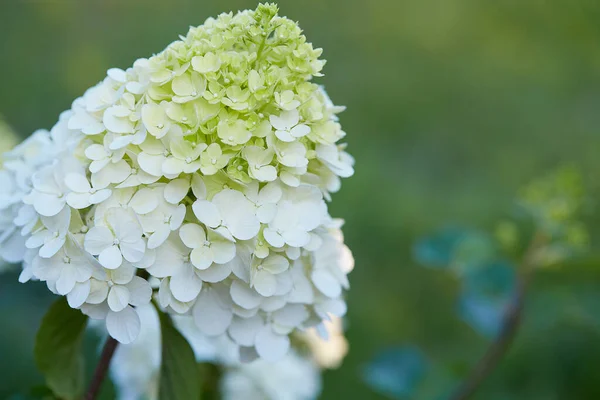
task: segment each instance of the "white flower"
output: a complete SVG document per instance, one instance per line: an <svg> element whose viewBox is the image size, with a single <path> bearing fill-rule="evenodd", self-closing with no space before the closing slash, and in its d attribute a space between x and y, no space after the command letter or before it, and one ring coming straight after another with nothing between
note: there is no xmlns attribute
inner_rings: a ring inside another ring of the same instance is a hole
<svg viewBox="0 0 600 400"><path fill-rule="evenodd" d="M101 265L108 269L115 269L121 266L123 259L133 263L140 261L143 258L146 247L144 240L141 238L143 233L140 224L126 211L118 208L109 210L106 216L106 226L93 226L85 236L85 249L91 254L97 256Z"/></svg>
<svg viewBox="0 0 600 400"><path fill-rule="evenodd" d="M158 139L162 138L168 134L172 126L172 122L166 112L168 104L167 102L161 102L160 104L150 103L144 105L141 111L142 121L149 133Z"/></svg>
<svg viewBox="0 0 600 400"><path fill-rule="evenodd" d="M268 243L277 248L280 248L287 244L294 247L302 247L307 245L310 241L310 237L309 232L315 229L323 220L326 214L326 206L323 201L321 192L313 186L303 185L293 191L287 190L284 196L277 206L277 213L264 231L263 234Z"/></svg>
<svg viewBox="0 0 600 400"><path fill-rule="evenodd" d="M46 281L49 287L61 295L67 295L74 289L77 283L82 283L87 282L91 278L94 266L93 262L86 256L76 244L71 241L67 241L65 245L53 256L49 258L42 258L38 256L33 259L33 272L36 277L41 280Z"/></svg>
<svg viewBox="0 0 600 400"><path fill-rule="evenodd" d="M294 109L288 111L283 111L279 116L273 115L270 116L270 122L275 130L275 134L280 141L287 142L293 142L299 138L303 137L309 134L311 130L309 126L303 124L299 124L300 116L298 110Z"/></svg>
<svg viewBox="0 0 600 400"><path fill-rule="evenodd" d="M277 157L278 161L285 166L290 167L306 167L308 164L308 160L306 156L307 151L305 146L300 142L289 142L278 141L273 144Z"/></svg>
<svg viewBox="0 0 600 400"><path fill-rule="evenodd" d="M321 330L323 321L346 312L343 297L351 258L337 230L340 224L329 216L325 202L340 186L340 178L352 175L354 161L337 142L345 136L336 115L341 109L333 105L322 88L310 81L320 75L324 63L293 20L275 16L277 7L265 3L257 9L213 18L153 57L137 60L130 69L109 69L104 80L73 102L70 110L64 111L50 131L39 131L3 158L0 175L0 256L9 261L24 261L20 281L39 280L92 318L104 320L110 335L125 344L138 337L142 324L135 308L145 306L154 292L162 309L172 315L191 315L201 333L230 344L229 368L239 358L244 360L285 358L291 343L290 337L313 326ZM284 392L274 391L263 396L286 399ZM137 269L144 269L144 278L136 276Z"/></svg>
<svg viewBox="0 0 600 400"><path fill-rule="evenodd" d="M323 243L313 255L314 268L311 274L311 279L319 291L328 297L335 298L341 295L343 289L349 289L349 283L346 275L354 268L354 261L351 252L343 243L343 239L339 233L325 235L323 238Z"/></svg>
<svg viewBox="0 0 600 400"><path fill-rule="evenodd" d="M165 300L162 305L166 307L170 301L166 301L171 295L178 301L182 303L187 303L193 301L198 295L202 289L203 285L203 280L199 277L197 268L191 263L190 256L190 250L181 240L178 235L172 234L166 242L157 249L155 264L147 269L152 275L159 278L169 277L171 278L162 282L166 284L165 288L161 284L161 297Z"/></svg>
<svg viewBox="0 0 600 400"><path fill-rule="evenodd" d="M177 176L183 173L193 173L199 170L201 166L199 159L202 152L208 146L204 143L194 143L181 138L177 138L170 142L171 155L167 158L163 164L163 173L166 175Z"/></svg>
<svg viewBox="0 0 600 400"><path fill-rule="evenodd" d="M261 182L267 182L274 181L277 177L277 170L274 166L270 165L273 159L275 152L270 148L265 149L257 146L246 146L243 150L243 155L249 165L248 172L249 176Z"/></svg>
<svg viewBox="0 0 600 400"><path fill-rule="evenodd" d="M103 118L103 122L107 129L114 133L127 134L131 134L135 132L135 123L131 119L131 110L127 107L123 105L114 105L105 110Z"/></svg>
<svg viewBox="0 0 600 400"><path fill-rule="evenodd" d="M155 193L150 192L154 199L159 199L160 203L156 209L146 214L139 216L143 229L148 238L148 249L155 249L164 243L172 232L180 228L184 220L186 213L186 207L182 204L176 206L165 202Z"/></svg>
<svg viewBox="0 0 600 400"><path fill-rule="evenodd" d="M252 136L251 132L246 128L244 121L240 120L231 121L223 120L219 122L217 129L217 133L220 139L226 144L233 146L244 144L249 140Z"/></svg>
<svg viewBox="0 0 600 400"><path fill-rule="evenodd" d="M114 138L113 134L104 136L104 145L98 144L93 144L85 149L85 154L88 159L92 160L89 169L93 176L93 180L97 181L100 186L105 187L112 183L119 183L126 179L130 171L130 167L123 158L125 154L126 149L110 150L109 145Z"/></svg>
<svg viewBox="0 0 600 400"><path fill-rule="evenodd" d="M54 216L61 212L66 205L66 197L69 191L64 182L64 177L62 168L57 164L45 168L33 175L32 181L33 183L33 191L24 199L25 203L33 206L40 215L50 217Z"/></svg>
<svg viewBox="0 0 600 400"><path fill-rule="evenodd" d="M295 97L294 92L290 90L287 90L280 93L278 92L274 93L276 103L278 107L286 111L291 111L297 109L301 105L300 101L296 100Z"/></svg>
<svg viewBox="0 0 600 400"><path fill-rule="evenodd" d="M219 56L211 52L207 52L204 56L197 56L193 57L191 63L194 70L201 73L206 73L215 72L219 70L221 63Z"/></svg>
<svg viewBox="0 0 600 400"><path fill-rule="evenodd" d="M185 224L180 231L180 236L185 245L192 249L191 256L191 261L194 266L201 270L208 269L213 263L220 264L224 264L229 262L235 257L236 249L235 244L218 234L209 232L208 236L202 227L196 224Z"/></svg>
<svg viewBox="0 0 600 400"><path fill-rule="evenodd" d="M41 217L42 227L31 235L26 243L27 248L32 249L39 249L39 256L43 258L49 258L53 256L65 245L71 221L71 208L65 207L60 213L53 217Z"/></svg>
<svg viewBox="0 0 600 400"><path fill-rule="evenodd" d="M193 73L186 73L175 77L171 83L172 89L175 96L173 96L173 101L177 103L184 103L200 98L206 89L207 83L205 79L199 74L191 72Z"/></svg>
<svg viewBox="0 0 600 400"><path fill-rule="evenodd" d="M320 144L316 147L317 158L332 170L337 175L341 177L349 177L354 174L353 163L353 159L346 153L339 150L337 146L333 145L329 145Z"/></svg>
<svg viewBox="0 0 600 400"><path fill-rule="evenodd" d="M213 175L226 166L229 161L230 157L227 155L223 154L221 148L217 143L213 143L204 150L200 155L200 167L203 175Z"/></svg>
<svg viewBox="0 0 600 400"><path fill-rule="evenodd" d="M277 204L283 196L282 190L278 184L274 182L265 185L259 192L259 185L256 183L249 184L246 193L247 198L255 204L256 208L256 214L259 221L264 224L269 224L275 216L277 212Z"/></svg>
<svg viewBox="0 0 600 400"><path fill-rule="evenodd" d="M111 196L112 192L110 189L99 189L92 186L84 175L73 173L66 175L65 181L66 185L71 191L67 196L67 204L71 207L77 209L84 209L94 204L98 204L106 200Z"/></svg>
<svg viewBox="0 0 600 400"><path fill-rule="evenodd" d="M152 289L149 283L145 280L135 275L136 270L131 264L125 263L116 270L106 270L103 280L96 280L94 286L93 297L85 300L91 304L99 304L105 300L111 311L115 312L119 312L125 309L128 305L139 306L149 303L151 299Z"/></svg>
<svg viewBox="0 0 600 400"><path fill-rule="evenodd" d="M126 177L116 188L128 188L140 186L147 185L154 183L160 179L160 177L152 175L142 170L137 160L137 156L130 153L129 157L131 160L131 167L128 166L127 170L129 171Z"/></svg>
<svg viewBox="0 0 600 400"><path fill-rule="evenodd" d="M163 165L171 153L166 144L159 140L149 137L140 146L141 151L138 155L138 162L142 170L153 176L159 177L163 176Z"/></svg>
<svg viewBox="0 0 600 400"><path fill-rule="evenodd" d="M193 209L194 213L199 220L207 226L214 229L221 227L225 227L231 234L235 238L241 240L248 240L254 237L258 232L260 228L260 223L255 214L255 207L241 192L230 189L225 189L214 196L212 201L202 200L197 200L193 205Z"/></svg>

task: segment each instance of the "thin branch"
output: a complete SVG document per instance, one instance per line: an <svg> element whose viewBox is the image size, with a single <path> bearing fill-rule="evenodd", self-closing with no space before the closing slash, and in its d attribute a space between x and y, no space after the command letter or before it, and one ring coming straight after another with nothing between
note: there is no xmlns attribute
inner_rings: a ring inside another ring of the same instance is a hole
<svg viewBox="0 0 600 400"><path fill-rule="evenodd" d="M519 329L524 307L524 301L537 259L538 251L545 241L542 235L536 235L533 239L528 249L525 254L519 269L520 276L517 281L517 286L513 297L510 304L507 308L504 315L500 331L497 337L487 350L485 354L455 392L450 396L449 400L465 400L470 398L476 391L483 382L497 366L509 349L513 342Z"/></svg>
<svg viewBox="0 0 600 400"><path fill-rule="evenodd" d="M93 379L85 396L84 400L96 400L106 376L112 359L118 344L118 342L113 338L109 336L105 344L99 361L96 368Z"/></svg>

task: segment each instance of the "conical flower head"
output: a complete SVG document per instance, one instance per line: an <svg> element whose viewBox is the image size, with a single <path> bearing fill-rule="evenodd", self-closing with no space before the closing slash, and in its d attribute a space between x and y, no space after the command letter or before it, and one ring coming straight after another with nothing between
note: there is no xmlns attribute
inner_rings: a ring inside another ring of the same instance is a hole
<svg viewBox="0 0 600 400"><path fill-rule="evenodd" d="M224 14L208 20L152 58L137 60L130 69L110 69L105 79L74 102L50 132L39 132L5 159L19 160L23 184L16 197L8 193L15 215L9 228L22 234L27 252L15 256L25 259L22 282L32 278L45 281L53 292L67 296L70 304L94 318L105 319L110 334L123 343L134 341L142 328L135 308L148 303L153 296L168 313L192 315L202 333L213 336L228 335L245 353L272 360L284 356L290 345L289 335L296 330L318 325L332 314L341 315L346 311L342 298L352 261L339 232L341 223L329 217L326 201L340 186L340 179L353 174L353 161L338 141L345 136L336 116L344 108L334 106L323 89L311 81L324 67L321 51L308 42L295 22L278 16L275 4L262 4L254 11ZM43 143L43 157L31 157Z"/></svg>

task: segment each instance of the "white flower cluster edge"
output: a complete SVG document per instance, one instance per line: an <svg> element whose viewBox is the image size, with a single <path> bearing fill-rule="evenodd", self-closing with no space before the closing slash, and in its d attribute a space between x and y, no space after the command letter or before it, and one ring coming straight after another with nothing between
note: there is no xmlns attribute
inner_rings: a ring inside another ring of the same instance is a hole
<svg viewBox="0 0 600 400"><path fill-rule="evenodd" d="M330 363L319 363L319 355L314 350L306 352L292 350L282 359L275 363L261 360L251 363L243 363L239 361L235 343L227 337L212 338L204 336L197 328L190 317L180 316L174 319L176 326L189 341L199 362L212 364L219 370L219 380L210 384L218 384L220 396L224 400L313 400L318 398L322 387L321 369L333 367ZM154 400L158 398L159 375L161 361L160 344L160 327L158 315L150 305L138 308L144 330L136 342L118 347L111 365L111 376L117 391L117 400ZM306 333L297 338L302 341L319 341L319 350L329 354L329 359L336 359L336 367L342 361L347 351L339 347L338 340L344 340L343 333L336 332L330 325L328 334L335 336L329 341L309 337ZM340 323L339 319L334 319L335 323Z"/></svg>
<svg viewBox="0 0 600 400"><path fill-rule="evenodd" d="M164 310L175 315L191 315L204 336L226 336L238 346L242 359L280 360L289 352L291 332L320 326L332 316L343 316L347 308L343 297L354 259L342 240L341 221L329 217L326 201L340 187L340 178L353 175L353 160L337 142L345 136L335 115L344 109L334 106L323 89L310 81L325 64L294 22L276 15L276 7L266 4L253 11L222 15L190 30L189 34L149 59L139 59L128 70L110 69L105 79L76 100L50 131L40 130L3 157L3 168L0 172L0 257L11 263L24 262L19 281L42 280L54 294L66 296L70 305L94 319L105 320L109 334L123 344L136 340L142 327L136 308L150 303L153 296Z"/></svg>

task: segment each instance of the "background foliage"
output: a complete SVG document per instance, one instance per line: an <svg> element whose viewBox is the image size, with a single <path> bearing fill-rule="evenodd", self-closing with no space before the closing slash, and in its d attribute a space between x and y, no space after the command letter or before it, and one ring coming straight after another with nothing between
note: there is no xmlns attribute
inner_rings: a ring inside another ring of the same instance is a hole
<svg viewBox="0 0 600 400"><path fill-rule="evenodd" d="M455 305L463 284L450 274L419 266L412 256L415 239L436 232L441 226L466 226L488 232L512 205L518 187L561 163L577 164L589 175L589 195L598 197L600 98L600 7L593 1L534 0L524 1L429 0L411 1L383 0L280 0L281 13L300 21L310 41L323 48L327 64L323 81L335 102L349 106L341 116L352 154L357 158L357 176L347 181L332 205L332 214L346 218L345 236L357 259L349 301L348 335L352 349L342 369L327 373L323 399L384 399L357 376L368 376L369 362L383 355L409 354L415 360L399 364L421 380L420 369L428 369L418 396L428 399L443 395L482 353L488 341L461 318ZM129 67L135 59L159 51L189 27L223 11L256 7L253 1L132 0L128 1L4 0L0 4L1 93L0 111L17 131L26 136L38 128L49 128L75 97L102 78L109 67ZM525 326L512 351L480 393L479 399L599 399L597 360L600 356L600 259L591 258L543 271L537 275L527 309ZM32 355L34 335L51 297L41 285L19 285L14 274L0 280L0 360L0 390L0 398L39 382ZM585 221L595 234L597 218L591 211ZM89 337L84 344L92 354L97 344Z"/></svg>

